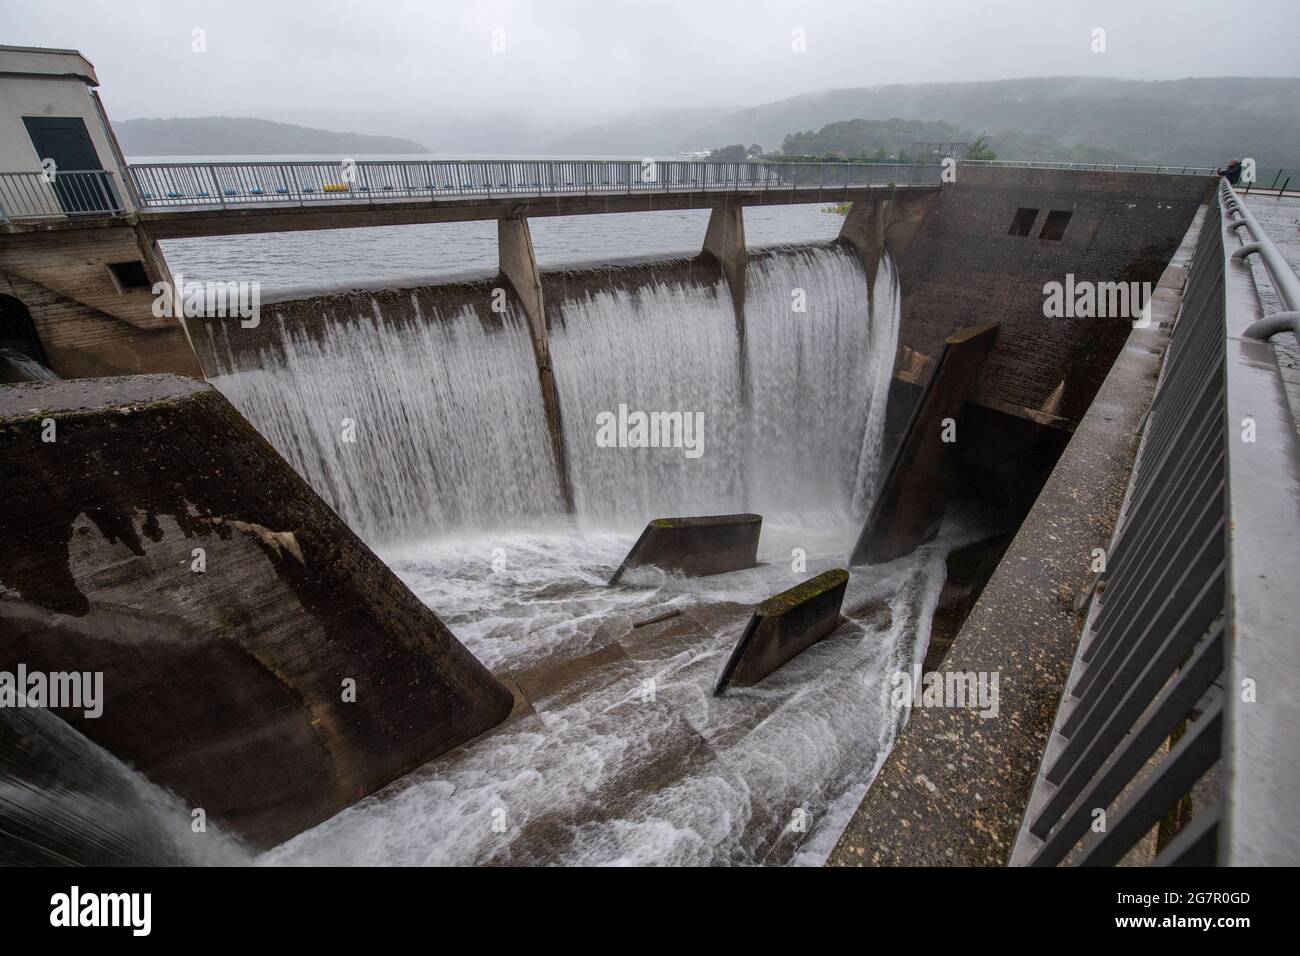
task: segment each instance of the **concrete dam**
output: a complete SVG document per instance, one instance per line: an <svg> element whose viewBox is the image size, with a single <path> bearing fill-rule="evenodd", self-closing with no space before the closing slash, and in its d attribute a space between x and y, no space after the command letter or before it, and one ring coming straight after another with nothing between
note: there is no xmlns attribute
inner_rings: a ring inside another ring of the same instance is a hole
<svg viewBox="0 0 1300 956"><path fill-rule="evenodd" d="M498 865L957 865L1296 860L1276 821L1294 810L1294 761L1261 762L1255 741L1281 741L1297 724L1287 702L1242 709L1225 690L1242 674L1300 674L1292 649L1277 645L1295 595L1243 570L1277 561L1297 539L1295 402L1268 341L1300 304L1294 278L1242 197L1205 170L1086 168L1004 163L854 164L427 161L360 164L354 179L323 163L127 164L116 148L87 63L68 51L37 51L8 66L85 124L103 169L87 194L34 178L4 194L0 273L8 383L0 386L0 760L3 863ZM270 294L248 315L216 307L210 288L186 307L167 241L350 229L362 261L371 228L495 221L497 268L448 281ZM541 267L529 224L542 217L648 215L707 210L696 254ZM751 247L744 236L747 209L844 204L834 240ZM1079 829L1094 806L1111 813L1110 831ZM1263 441L1224 445L1247 416ZM1052 285L1068 288L1069 315L1051 314ZM1108 310L1117 289L1151 290Z"/></svg>

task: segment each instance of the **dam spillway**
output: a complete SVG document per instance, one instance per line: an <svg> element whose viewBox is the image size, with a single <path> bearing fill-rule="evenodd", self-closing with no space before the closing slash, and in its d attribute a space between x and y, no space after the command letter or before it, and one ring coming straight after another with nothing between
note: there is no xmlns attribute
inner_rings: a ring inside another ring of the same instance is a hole
<svg viewBox="0 0 1300 956"><path fill-rule="evenodd" d="M449 315L424 315L415 300L401 323L385 316L376 304L371 314L352 315L337 324L327 315L311 330L281 325L274 350L228 363L214 382L360 536L372 544L451 528L527 522L559 510L555 472L547 448L546 427L526 332L514 312L508 312L489 330L469 306ZM214 349L219 358L230 334L223 329Z"/></svg>
<svg viewBox="0 0 1300 956"><path fill-rule="evenodd" d="M833 526L861 521L878 466L890 372L898 335L900 296L893 266L886 257L870 296L863 269L852 253L833 245L770 252L751 263L746 298L746 346L743 354L726 282L674 277L584 291L554 305L550 336L579 527L625 530L661 513L697 514L746 510ZM312 323L290 323L272 307L270 346L250 352L231 349L240 329L208 329L218 373L212 381L363 538L377 546L451 532L535 525L559 518L563 511L526 329L511 305L500 315L466 305L440 312L413 293L396 307L363 296L347 300L355 312L339 314L337 305L321 306ZM596 444L596 418L621 406L645 412L705 413L701 454L687 457L681 449L612 449ZM350 421L354 442L342 437Z"/></svg>

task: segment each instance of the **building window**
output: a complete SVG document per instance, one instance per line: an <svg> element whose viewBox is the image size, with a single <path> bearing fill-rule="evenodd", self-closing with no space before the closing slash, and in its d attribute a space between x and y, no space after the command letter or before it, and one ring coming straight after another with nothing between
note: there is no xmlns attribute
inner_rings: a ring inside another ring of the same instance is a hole
<svg viewBox="0 0 1300 956"><path fill-rule="evenodd" d="M143 261L135 260L126 262L111 263L107 265L108 271L120 294L135 289L151 289L153 284L149 279Z"/></svg>
<svg viewBox="0 0 1300 956"><path fill-rule="evenodd" d="M1038 209L1021 207L1017 209L1007 235L1025 237L1031 234L1033 224L1038 214Z"/></svg>
<svg viewBox="0 0 1300 956"><path fill-rule="evenodd" d="M1049 240L1059 240L1063 238L1068 223L1072 215L1071 211L1050 210L1039 236L1040 239Z"/></svg>

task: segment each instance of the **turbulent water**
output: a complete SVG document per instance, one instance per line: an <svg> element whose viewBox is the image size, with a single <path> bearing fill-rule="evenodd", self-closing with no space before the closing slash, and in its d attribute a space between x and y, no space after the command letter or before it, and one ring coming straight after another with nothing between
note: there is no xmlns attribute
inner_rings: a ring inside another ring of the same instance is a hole
<svg viewBox="0 0 1300 956"><path fill-rule="evenodd" d="M264 862L278 864L443 865L483 864L696 865L823 862L874 775L906 714L889 703L890 676L919 662L943 578L943 560L952 539L943 539L871 575L854 573L844 604L850 618L835 636L816 645L755 686L712 697L713 683L753 604L819 571L841 564L850 536L765 524L758 568L706 579L666 579L642 588L607 588L603 581L633 539L623 535L497 535L471 540L440 540L384 554L401 577L442 615L471 651L500 672L520 673L553 653L576 657L614 647L611 631L674 608L684 617L633 633L625 652L586 677L580 687L539 698L536 714L518 718L473 744L440 758L265 855ZM793 571L789 554L797 546L808 553L806 570ZM489 552L506 555L505 569L493 572ZM695 617L706 627L678 626Z"/></svg>
<svg viewBox="0 0 1300 956"><path fill-rule="evenodd" d="M562 514L527 332L516 317L489 324L468 308L453 316L384 317L377 306L310 337L278 324L279 348L258 356L233 356L216 340L221 389L488 667L527 686L534 711L423 768L264 856L268 863L816 863L823 860L886 753L905 714L888 704L889 678L922 656L955 530L907 558L850 578L845 627L757 685L712 697L713 683L755 603L844 561L867 507L878 467L886 392L898 335L899 293L891 262L883 260L872 296L857 258L838 247L779 250L750 260L743 348L727 284L661 282L551 303L551 344L576 513ZM742 511L764 515L758 568L700 580L645 573L623 588L605 584L648 517ZM608 447L597 439L600 416L620 408L700 415L704 424L698 457L681 448ZM679 617L641 630L628 625L669 611ZM355 443L340 440L344 420L354 425Z"/></svg>
<svg viewBox="0 0 1300 956"><path fill-rule="evenodd" d="M0 865L225 865L251 862L251 854L213 823L195 831L191 811L178 799L158 787L43 707L2 707L0 715Z"/></svg>

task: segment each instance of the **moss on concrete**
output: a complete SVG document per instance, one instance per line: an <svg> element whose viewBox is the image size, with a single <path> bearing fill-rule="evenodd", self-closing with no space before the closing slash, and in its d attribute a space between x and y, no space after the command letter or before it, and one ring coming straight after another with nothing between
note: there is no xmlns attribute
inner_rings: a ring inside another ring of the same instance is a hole
<svg viewBox="0 0 1300 956"><path fill-rule="evenodd" d="M837 587L846 585L849 579L849 571L842 569L832 569L768 599L761 603L756 610L757 615L765 617L776 617Z"/></svg>

